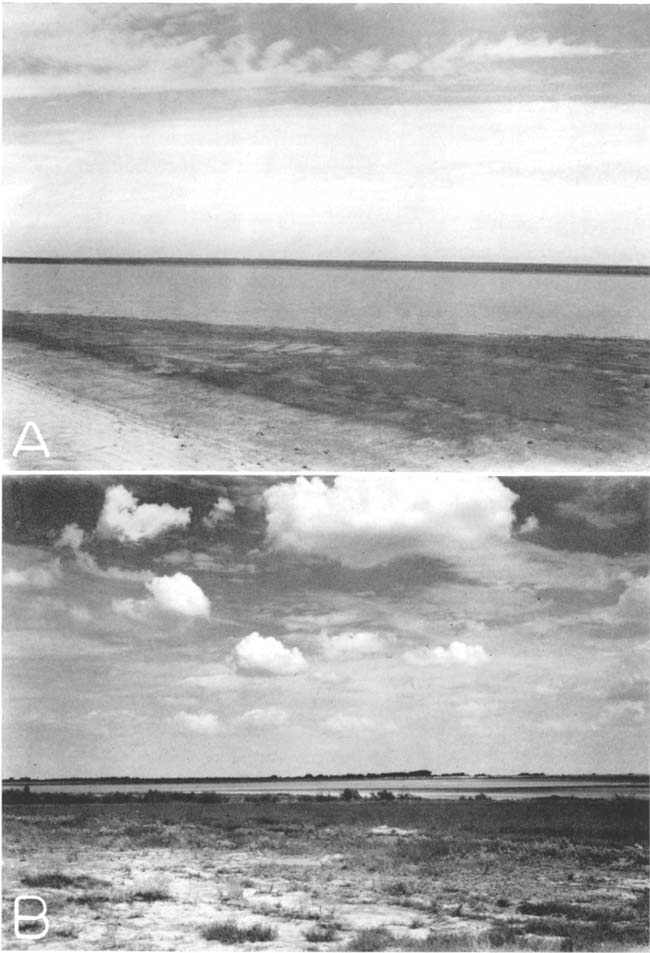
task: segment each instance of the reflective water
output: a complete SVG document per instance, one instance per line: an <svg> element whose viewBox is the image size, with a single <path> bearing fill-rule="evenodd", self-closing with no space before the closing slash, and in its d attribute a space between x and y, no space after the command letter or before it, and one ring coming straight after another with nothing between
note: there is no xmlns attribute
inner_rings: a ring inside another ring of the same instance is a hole
<svg viewBox="0 0 650 953"><path fill-rule="evenodd" d="M648 301L650 297L650 276L457 272L246 265L191 266L185 265L71 265L6 263L3 267L3 307L10 310L185 320L205 323L324 329L342 331L398 330L437 333L479 334L484 333L648 337Z"/></svg>

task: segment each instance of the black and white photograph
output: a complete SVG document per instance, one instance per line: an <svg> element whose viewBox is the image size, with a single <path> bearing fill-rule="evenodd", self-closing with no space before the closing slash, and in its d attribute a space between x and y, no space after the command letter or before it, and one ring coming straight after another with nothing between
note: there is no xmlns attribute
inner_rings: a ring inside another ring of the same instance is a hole
<svg viewBox="0 0 650 953"><path fill-rule="evenodd" d="M645 471L650 461L649 289L650 9L647 5L551 4L311 4L5 3L4 8L3 276L5 469L160 471L438 470L545 473Z"/></svg>
<svg viewBox="0 0 650 953"><path fill-rule="evenodd" d="M344 473L336 476L143 476L7 475L4 482L4 949L26 948L11 930L14 896L36 895L18 927L42 934L45 903L48 931L32 948L148 950L645 950L648 944L648 550L650 478L495 478L479 474Z"/></svg>
<svg viewBox="0 0 650 953"><path fill-rule="evenodd" d="M582 3L296 3L24 2L2 3L2 948L7 949L307 953L646 952L650 942L650 5Z"/></svg>

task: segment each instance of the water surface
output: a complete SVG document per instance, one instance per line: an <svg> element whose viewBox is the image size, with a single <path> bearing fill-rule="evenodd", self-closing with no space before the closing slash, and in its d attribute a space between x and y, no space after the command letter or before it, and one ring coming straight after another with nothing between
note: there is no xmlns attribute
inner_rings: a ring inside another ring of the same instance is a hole
<svg viewBox="0 0 650 953"><path fill-rule="evenodd" d="M247 265L203 265L153 264L139 265L7 263L3 266L3 308L19 311L184 320L215 324L356 331L398 330L434 333L484 334L581 335L600 337L648 337L649 276L630 275L444 271Z"/></svg>
<svg viewBox="0 0 650 953"><path fill-rule="evenodd" d="M648 797L647 781L605 781L600 779L498 778L456 778L408 778L396 779L249 781L146 783L87 783L65 784L29 782L33 793L89 793L96 794L121 793L143 794L152 789L163 792L202 793L216 793L233 795L264 794L314 795L319 794L338 796L346 788L354 788L365 796L381 790L389 790L397 794L408 794L431 799L455 799L462 796L471 797L483 793L494 799L515 799L556 796L589 798ZM19 781L4 786L22 787Z"/></svg>

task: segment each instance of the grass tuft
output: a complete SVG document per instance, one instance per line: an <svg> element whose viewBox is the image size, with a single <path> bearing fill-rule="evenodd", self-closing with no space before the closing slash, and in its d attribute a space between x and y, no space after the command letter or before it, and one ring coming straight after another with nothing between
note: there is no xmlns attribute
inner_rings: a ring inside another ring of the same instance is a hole
<svg viewBox="0 0 650 953"><path fill-rule="evenodd" d="M262 924L253 924L252 926L243 928L238 926L232 919L225 922L216 922L208 925L202 929L201 933L206 940L218 941L225 944L252 942L265 942L275 939L278 931L273 927Z"/></svg>
<svg viewBox="0 0 650 953"><path fill-rule="evenodd" d="M383 927L374 927L372 928L367 928L357 931L347 946L347 950L354 951L361 953L391 949L395 949L397 944L397 939L390 931Z"/></svg>
<svg viewBox="0 0 650 953"><path fill-rule="evenodd" d="M335 923L322 922L309 928L304 934L306 941L317 943L322 943L331 942L337 939L339 931Z"/></svg>
<svg viewBox="0 0 650 953"><path fill-rule="evenodd" d="M134 891L131 895L131 900L150 902L163 901L172 899L171 895L167 890L159 888L144 888Z"/></svg>

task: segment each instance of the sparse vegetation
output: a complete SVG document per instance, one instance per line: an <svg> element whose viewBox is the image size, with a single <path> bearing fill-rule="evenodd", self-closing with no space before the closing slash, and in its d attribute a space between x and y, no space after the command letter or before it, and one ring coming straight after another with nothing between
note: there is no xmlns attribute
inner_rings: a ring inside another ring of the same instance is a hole
<svg viewBox="0 0 650 953"><path fill-rule="evenodd" d="M170 947L168 930L185 928L195 903L209 904L214 920L200 932L227 946L268 942L277 936L283 948L388 949L409 951L520 950L546 945L578 951L622 950L648 946L648 821L647 802L636 800L541 799L536 801L428 801L421 799L340 798L251 801L237 796L214 803L200 798L50 803L33 793L29 803L4 804L5 894L37 892L57 911L61 930L72 924L79 948L136 948L144 930L154 949ZM372 927L360 917L360 909L382 911ZM166 848L154 843L164 834ZM37 868L29 859L38 852Z"/></svg>

